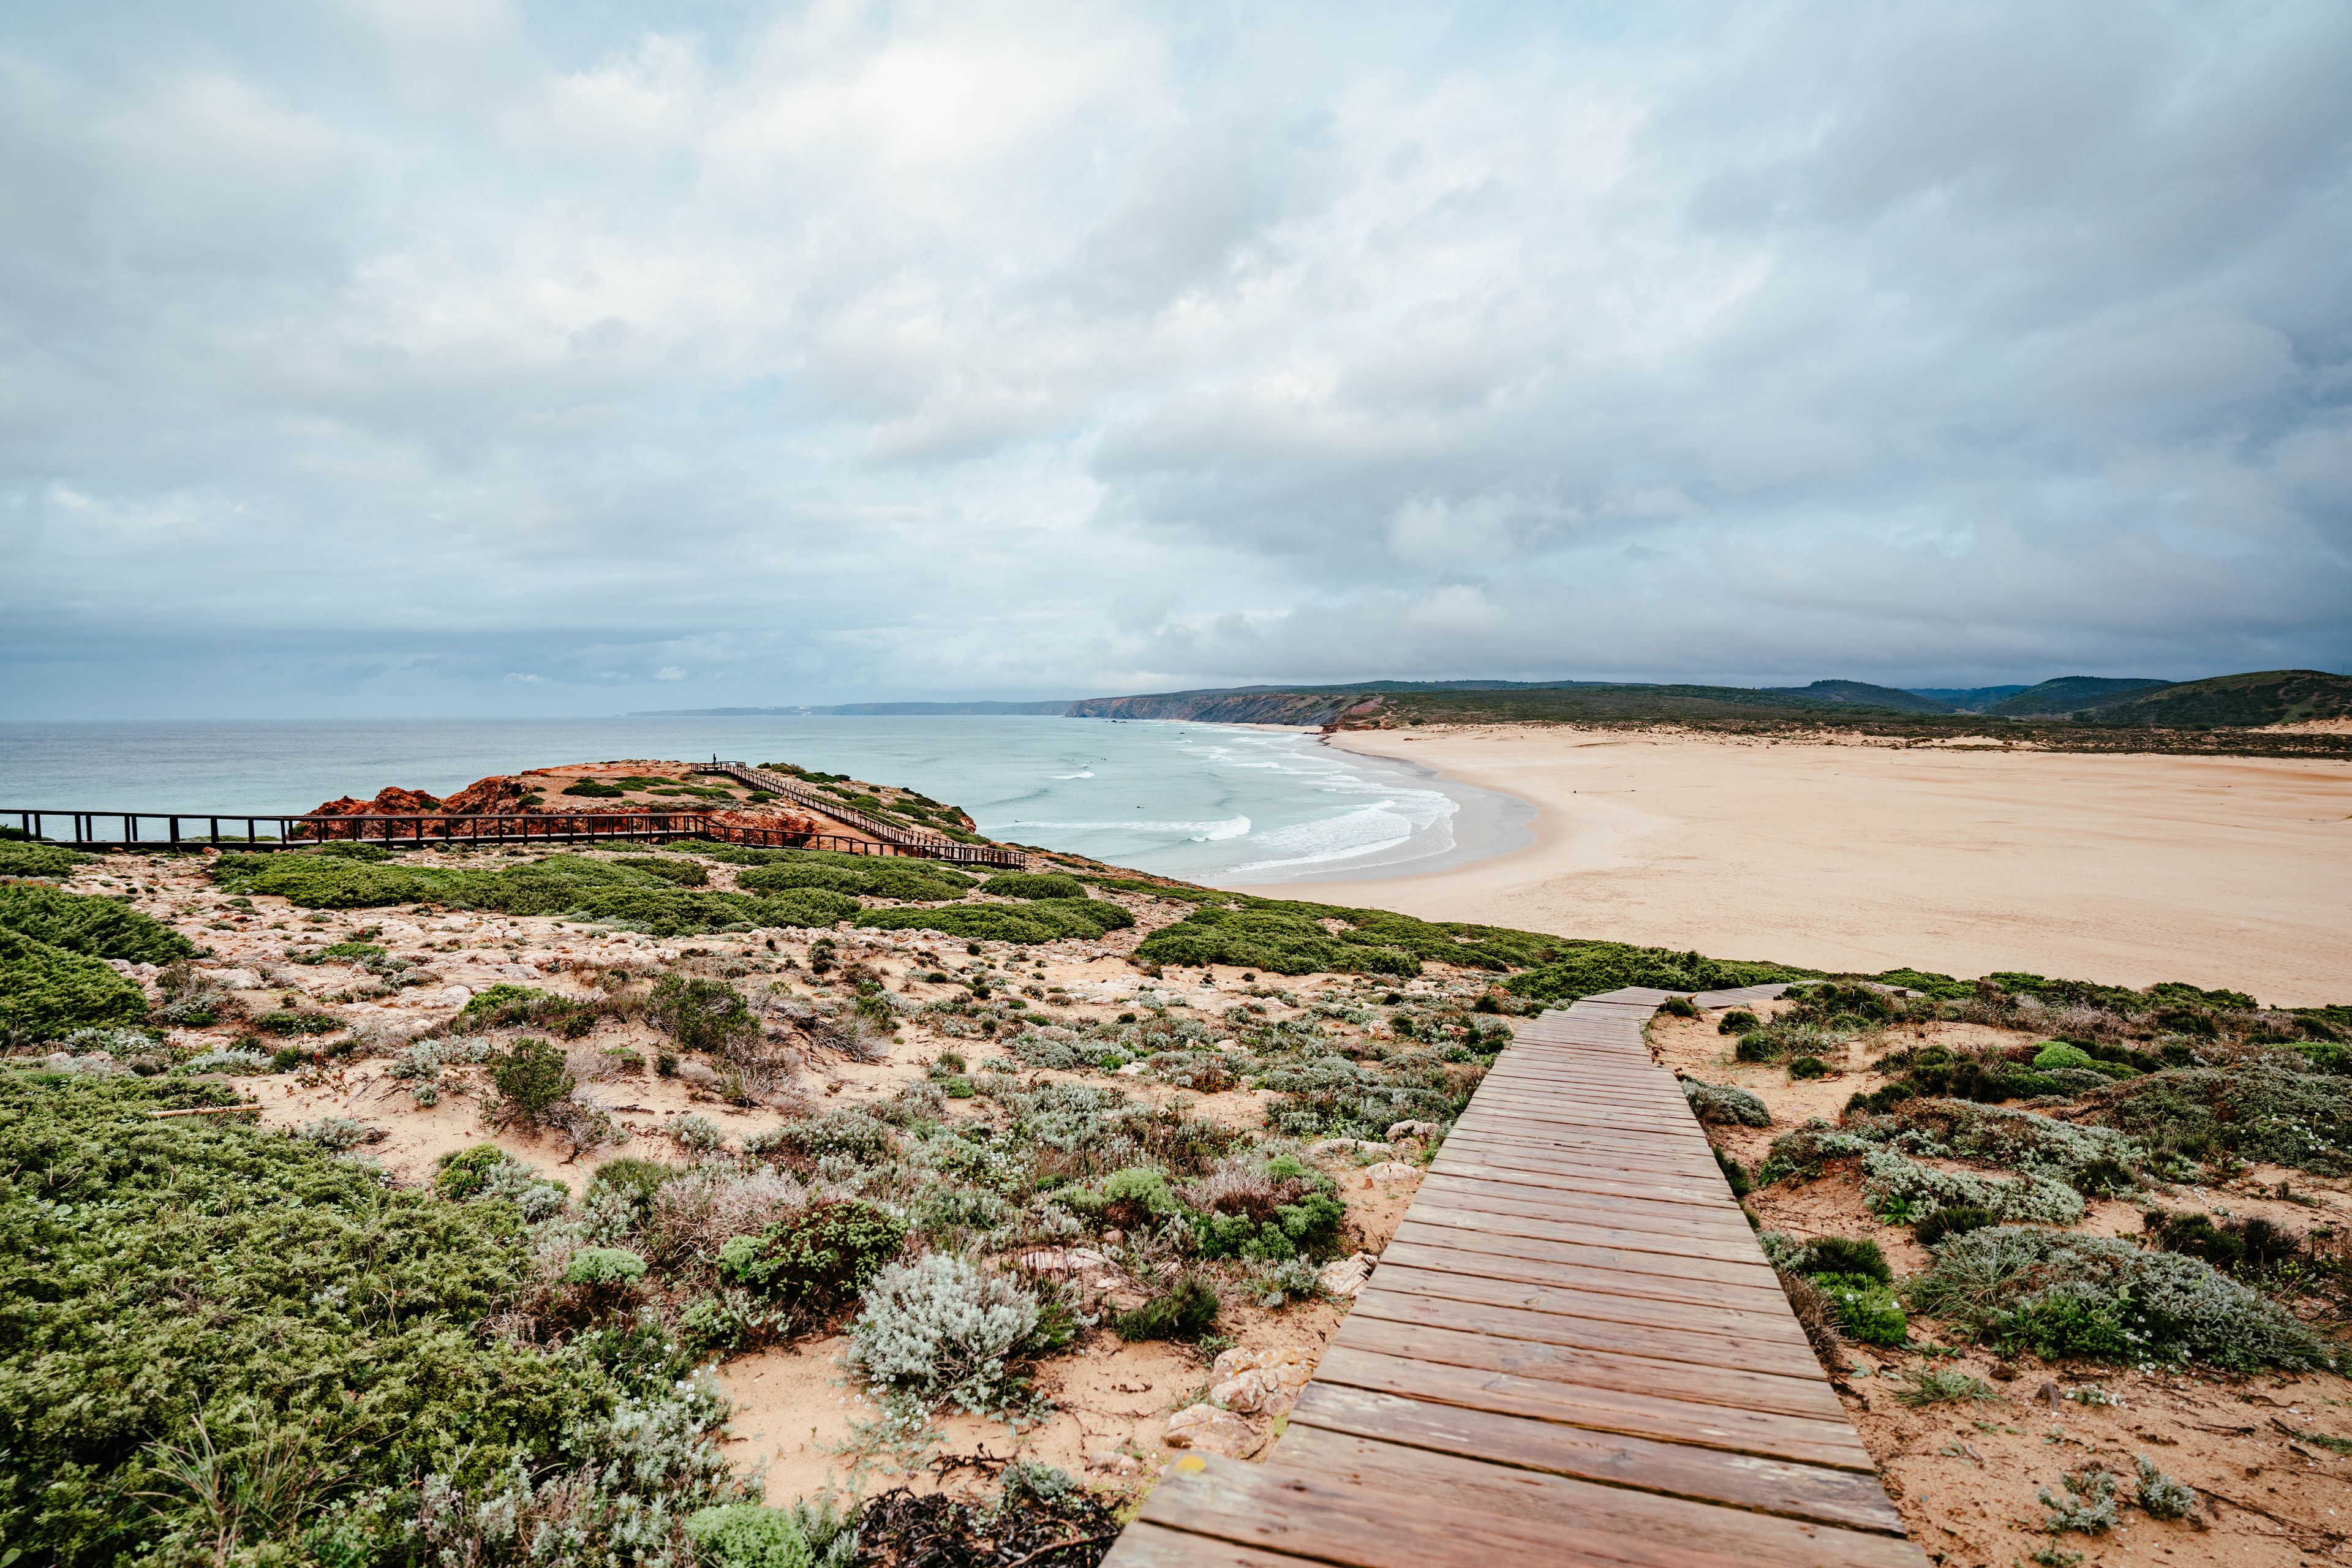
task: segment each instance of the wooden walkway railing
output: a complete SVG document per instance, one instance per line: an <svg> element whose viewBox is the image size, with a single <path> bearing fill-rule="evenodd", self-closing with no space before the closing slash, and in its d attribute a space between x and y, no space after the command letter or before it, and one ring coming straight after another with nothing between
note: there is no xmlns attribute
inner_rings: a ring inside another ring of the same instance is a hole
<svg viewBox="0 0 2352 1568"><path fill-rule="evenodd" d="M1642 1030L1665 992L1630 989L1586 1000L1521 1027L1444 1144L1392 1242L1328 1349L1265 1464L1183 1454L1105 1561L1105 1568L1296 1568L1302 1563L1374 1568L1572 1564L1605 1568L1925 1568L1758 1247L1675 1079L1650 1060ZM1705 1006L1763 999L1780 986L1700 994Z"/></svg>
<svg viewBox="0 0 2352 1568"><path fill-rule="evenodd" d="M737 762L715 761L694 765L697 772L719 773L824 813L906 853L949 863L1016 867L1024 863L1020 853L993 846L966 844L935 834L921 833L856 809L789 774Z"/></svg>

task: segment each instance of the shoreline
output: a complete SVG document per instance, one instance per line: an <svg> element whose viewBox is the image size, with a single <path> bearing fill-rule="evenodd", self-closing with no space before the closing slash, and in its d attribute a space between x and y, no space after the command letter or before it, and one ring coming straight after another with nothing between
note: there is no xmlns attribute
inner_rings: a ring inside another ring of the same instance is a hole
<svg viewBox="0 0 2352 1568"><path fill-rule="evenodd" d="M2169 980L2252 991L2263 1003L2309 1006L2352 1000L2352 764L2329 759L2177 756L1825 744L1782 738L1503 726L1343 731L1331 741L1352 753L1417 763L1455 784L1517 797L1533 807L1527 845L1465 862L1316 880L1316 898L1412 914L1866 973L1909 964L1964 976L2020 970L2141 986ZM1297 897L1306 882L1230 884L1263 897Z"/></svg>

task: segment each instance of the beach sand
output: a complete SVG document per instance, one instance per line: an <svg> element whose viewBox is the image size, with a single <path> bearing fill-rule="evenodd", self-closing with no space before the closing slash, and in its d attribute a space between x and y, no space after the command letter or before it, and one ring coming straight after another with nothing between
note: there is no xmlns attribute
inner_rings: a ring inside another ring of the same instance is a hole
<svg viewBox="0 0 2352 1568"><path fill-rule="evenodd" d="M1536 807L1528 847L1421 876L1286 883L1253 891L1459 920L1867 973L1904 964L1969 976L2008 969L2140 985L2168 980L2251 990L2265 1004L2290 1005L2352 1002L2352 763L2332 760L2072 753L1498 726L1348 732L1335 742L1356 752L1409 760Z"/></svg>

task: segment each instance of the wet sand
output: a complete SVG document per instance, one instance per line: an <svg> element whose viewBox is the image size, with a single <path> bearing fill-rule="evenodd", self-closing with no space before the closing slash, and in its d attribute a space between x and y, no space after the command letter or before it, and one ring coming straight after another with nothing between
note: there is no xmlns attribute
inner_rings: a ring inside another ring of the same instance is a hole
<svg viewBox="0 0 2352 1568"><path fill-rule="evenodd" d="M1527 848L1415 876L1263 887L1265 893L1842 970L1873 971L1906 964L1964 975L2013 969L2143 985L2168 979L2247 990L2273 1005L2352 1002L2352 764L2337 761L2057 753L1497 726L1352 732L1337 739L1350 750L1408 761L1528 802L1537 810Z"/></svg>

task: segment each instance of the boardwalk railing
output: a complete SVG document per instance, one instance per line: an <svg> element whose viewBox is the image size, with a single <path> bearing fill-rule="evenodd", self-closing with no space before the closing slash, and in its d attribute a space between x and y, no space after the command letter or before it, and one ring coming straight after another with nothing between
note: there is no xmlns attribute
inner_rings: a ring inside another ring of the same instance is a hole
<svg viewBox="0 0 2352 1568"><path fill-rule="evenodd" d="M777 795L819 811L908 853L948 863L1017 866L1023 863L1019 853L992 846L969 845L934 834L924 834L879 818L851 806L791 775L738 762L714 760L711 763L696 764L695 772L722 773L760 790Z"/></svg>
<svg viewBox="0 0 2352 1568"><path fill-rule="evenodd" d="M917 856L971 863L1017 865L1020 858L1013 851L940 841L950 854L846 836L735 823L708 812L588 812L556 814L289 815L96 811L0 807L0 821L11 820L25 837L88 850L211 847L267 851L311 847L324 842L360 842L407 847L495 846L701 839L752 847L810 848L885 857Z"/></svg>
<svg viewBox="0 0 2352 1568"><path fill-rule="evenodd" d="M1263 1464L1181 1454L1105 1562L1104 1568L1438 1568L1534 1563L1600 1568L1926 1568L1783 1295L1673 1077L1652 1063L1642 1031L1664 992L1626 989L1547 1014L1521 1028L1461 1116ZM1701 1005L1731 1006L1779 993L1776 986L1699 994Z"/></svg>

